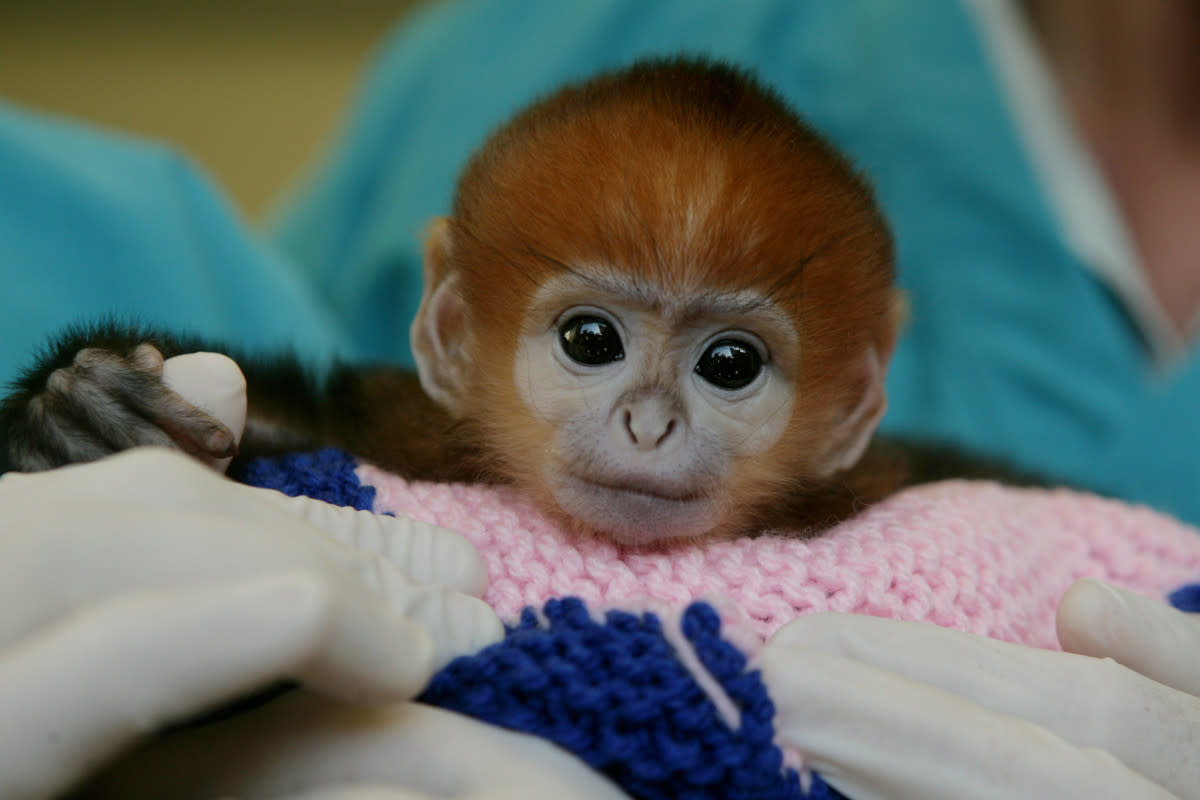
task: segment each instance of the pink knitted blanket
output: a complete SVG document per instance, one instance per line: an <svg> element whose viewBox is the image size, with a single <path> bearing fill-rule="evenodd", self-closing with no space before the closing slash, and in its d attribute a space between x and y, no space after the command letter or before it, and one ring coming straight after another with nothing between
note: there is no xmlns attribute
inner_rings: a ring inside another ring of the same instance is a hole
<svg viewBox="0 0 1200 800"><path fill-rule="evenodd" d="M682 608L695 599L711 600L731 624L727 631L752 631L765 638L798 614L820 611L851 612L933 623L1006 640L1050 648L1057 647L1053 620L1058 599L1075 580L1089 575L1157 598L1182 585L1200 580L1200 531L1146 509L1075 492L1007 488L987 483L950 482L909 489L815 539L791 538L784 534L698 544L663 553L625 552L605 542L569 538L533 506L510 490L477 486L410 483L368 465L357 469L360 481L377 489L376 510L406 514L459 531L474 543L487 562L491 583L485 598L504 619L513 620L524 606L540 607L548 598L575 595L592 605Z"/></svg>

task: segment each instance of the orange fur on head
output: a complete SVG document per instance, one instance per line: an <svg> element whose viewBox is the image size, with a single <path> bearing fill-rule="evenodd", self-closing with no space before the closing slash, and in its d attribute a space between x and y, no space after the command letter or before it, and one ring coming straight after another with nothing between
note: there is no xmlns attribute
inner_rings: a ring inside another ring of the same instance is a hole
<svg viewBox="0 0 1200 800"><path fill-rule="evenodd" d="M493 135L461 176L442 255L457 276L470 356L459 397L461 416L476 421L487 451L500 461L496 471L537 493L544 446L554 426L528 417L511 372L519 339L530 323L526 312L536 292L554 277L585 268L609 270L646 297L702 297L711 292L749 290L765 296L791 319L798 344L796 361L779 365L795 384L797 396L785 434L767 452L739 464L729 477L723 525L733 529L758 520L754 510L820 474L817 466L840 422L855 413L879 416L883 405L881 374L894 344L898 319L890 235L864 180L775 94L743 72L701 60L650 61L558 91L527 108ZM877 355L874 368L861 355L870 351Z"/></svg>

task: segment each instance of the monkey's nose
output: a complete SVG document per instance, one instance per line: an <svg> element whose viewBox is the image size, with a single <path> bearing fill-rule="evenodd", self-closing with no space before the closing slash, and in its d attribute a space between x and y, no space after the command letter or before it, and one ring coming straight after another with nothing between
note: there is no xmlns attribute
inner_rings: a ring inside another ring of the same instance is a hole
<svg viewBox="0 0 1200 800"><path fill-rule="evenodd" d="M674 414L661 407L660 403L640 403L624 409L622 416L623 425L630 442L637 450L648 451L658 449L669 442L678 429L678 422Z"/></svg>

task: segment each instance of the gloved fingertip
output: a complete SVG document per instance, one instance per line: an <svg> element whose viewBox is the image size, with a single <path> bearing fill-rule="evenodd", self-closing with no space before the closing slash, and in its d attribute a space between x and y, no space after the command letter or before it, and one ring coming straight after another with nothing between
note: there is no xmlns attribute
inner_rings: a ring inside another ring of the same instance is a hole
<svg viewBox="0 0 1200 800"><path fill-rule="evenodd" d="M493 609L481 600L473 598L467 598L473 610L471 617L471 634L465 641L467 653L472 653L497 642L503 639L505 635L505 628Z"/></svg>
<svg viewBox="0 0 1200 800"><path fill-rule="evenodd" d="M445 573L446 583L461 592L478 598L484 594L488 587L488 572L486 562L472 543L456 532L436 526L431 526L439 546L439 572Z"/></svg>
<svg viewBox="0 0 1200 800"><path fill-rule="evenodd" d="M473 654L504 637L504 629L495 612L482 600L439 586L428 586L412 594L406 613L409 619L423 625L433 638L433 669L440 669L459 656Z"/></svg>
<svg viewBox="0 0 1200 800"><path fill-rule="evenodd" d="M1059 602L1056 622L1057 634L1061 645L1068 652L1102 657L1111 654L1113 624L1120 625L1130 613L1129 603L1120 590L1099 580L1087 578L1076 581Z"/></svg>
<svg viewBox="0 0 1200 800"><path fill-rule="evenodd" d="M438 656L438 643L434 635L426 628L409 620L400 620L404 635L396 639L403 642L403 648L396 652L397 693L394 699L402 697L406 699L415 695L413 688L423 686L440 666Z"/></svg>
<svg viewBox="0 0 1200 800"><path fill-rule="evenodd" d="M785 624L770 637L769 643L782 646L823 649L839 653L838 643L840 634L843 633L847 617L833 612L819 612L799 616Z"/></svg>
<svg viewBox="0 0 1200 800"><path fill-rule="evenodd" d="M419 693L439 666L438 642L427 628L411 620L393 618L389 627L375 629L376 640L369 644L360 641L337 644L345 651L337 653L333 647L300 676L302 681L311 687L356 705L377 706L409 699Z"/></svg>
<svg viewBox="0 0 1200 800"><path fill-rule="evenodd" d="M469 540L457 532L426 522L409 518L394 518L392 525L400 529L399 536L406 544L404 548L394 548L390 554L394 562L418 582L443 584L463 593L480 598L488 587L488 574L486 562Z"/></svg>

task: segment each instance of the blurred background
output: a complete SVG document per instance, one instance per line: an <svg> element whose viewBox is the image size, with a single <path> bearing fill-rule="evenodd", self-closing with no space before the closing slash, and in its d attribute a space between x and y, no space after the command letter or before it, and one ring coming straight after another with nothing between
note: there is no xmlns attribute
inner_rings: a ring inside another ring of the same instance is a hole
<svg viewBox="0 0 1200 800"><path fill-rule="evenodd" d="M221 182L244 213L257 220L333 134L375 45L400 19L431 0L0 0L0 98L25 106L84 119L109 127L170 141L200 163Z"/></svg>

